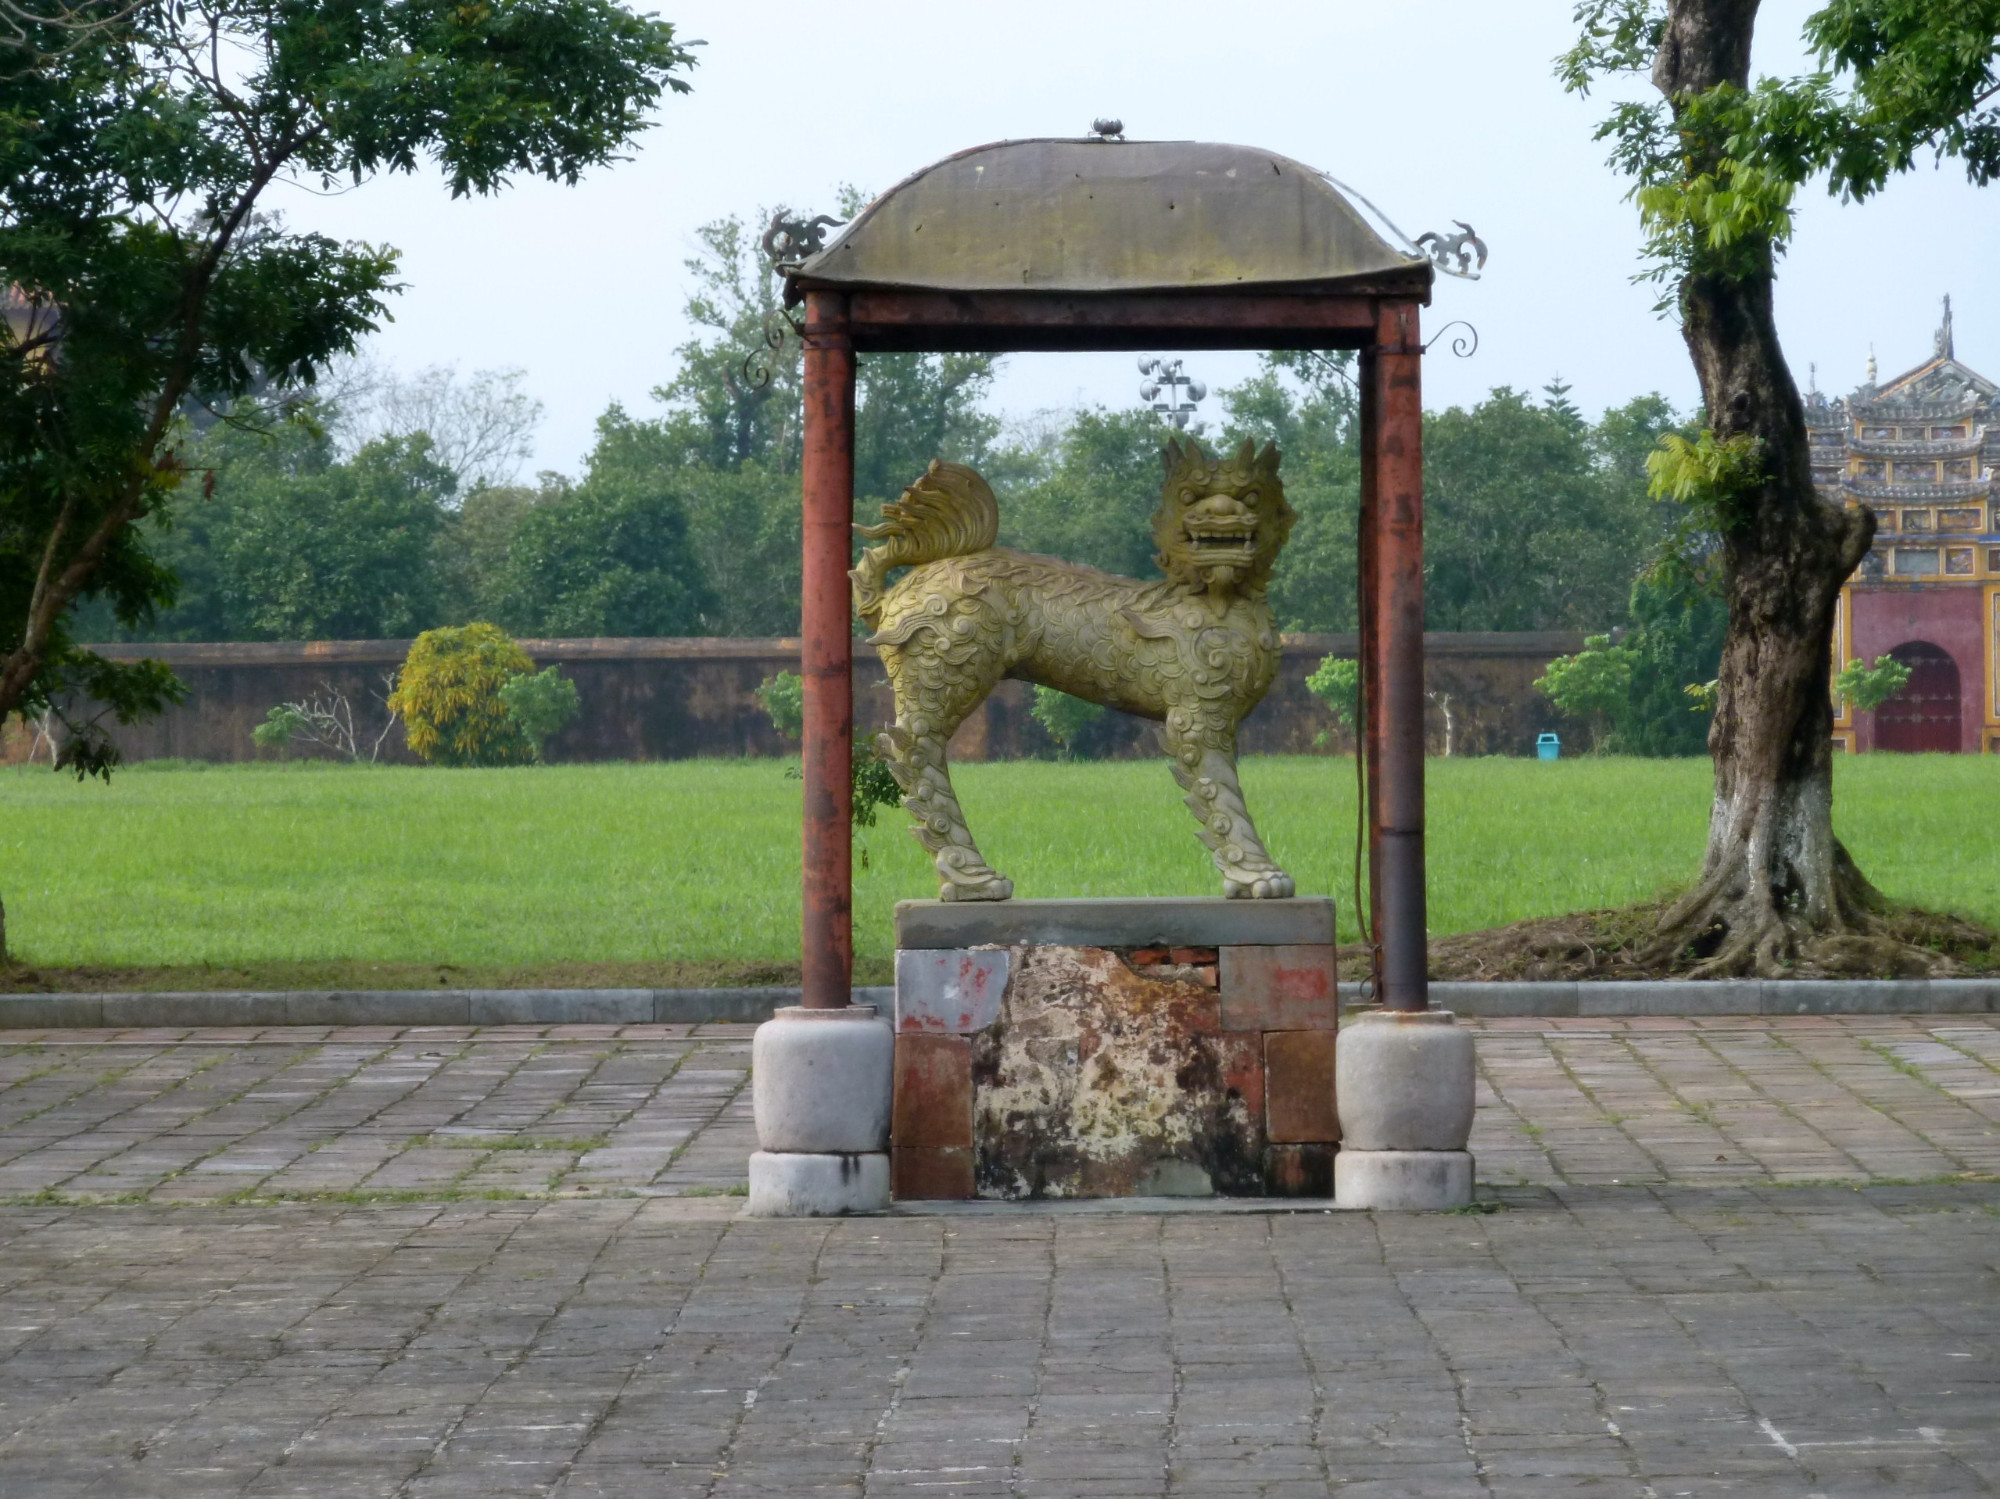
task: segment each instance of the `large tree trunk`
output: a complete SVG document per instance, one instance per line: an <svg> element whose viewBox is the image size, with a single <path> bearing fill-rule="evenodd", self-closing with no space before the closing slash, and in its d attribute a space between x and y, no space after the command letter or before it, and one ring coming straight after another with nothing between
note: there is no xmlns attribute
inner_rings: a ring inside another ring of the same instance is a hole
<svg viewBox="0 0 2000 1499"><path fill-rule="evenodd" d="M1813 489L1803 406L1780 349L1773 314L1771 257L1718 269L1698 250L1678 289L1683 330L1716 439L1754 438L1761 458L1760 485L1732 506L1722 528L1721 562L1728 614L1710 745L1716 771L1706 863L1698 883L1662 917L1654 957L1697 959L1697 974L1778 974L1927 968L1933 957L1893 937L1884 903L1833 834L1830 671L1833 618L1839 589L1867 552L1875 528L1871 512L1828 504ZM1751 34L1758 0L1670 0L1668 27L1655 63L1654 82L1671 101L1725 84L1748 85Z"/></svg>

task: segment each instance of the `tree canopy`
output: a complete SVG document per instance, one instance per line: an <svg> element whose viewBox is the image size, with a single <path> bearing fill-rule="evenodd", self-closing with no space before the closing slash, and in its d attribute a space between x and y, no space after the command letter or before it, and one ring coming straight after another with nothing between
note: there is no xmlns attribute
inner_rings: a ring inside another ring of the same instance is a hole
<svg viewBox="0 0 2000 1499"><path fill-rule="evenodd" d="M16 11L22 29L0 41L0 278L9 302L0 338L0 713L57 700L79 685L135 713L158 701L159 674L117 667L77 649L68 616L79 599L100 598L129 627L175 598L175 582L136 523L167 518L188 470L189 411L220 410L233 421L247 396L301 390L380 322L397 283L393 249L291 230L261 206L275 182L334 188L380 173L435 167L454 195L495 192L518 173L569 182L627 149L666 92L684 90L691 57L668 24L601 0L208 0Z"/></svg>

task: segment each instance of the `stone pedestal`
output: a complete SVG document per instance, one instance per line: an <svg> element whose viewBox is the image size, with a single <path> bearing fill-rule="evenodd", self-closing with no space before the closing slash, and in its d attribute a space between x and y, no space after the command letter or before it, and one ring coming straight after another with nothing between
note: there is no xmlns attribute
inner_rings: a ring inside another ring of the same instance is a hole
<svg viewBox="0 0 2000 1499"><path fill-rule="evenodd" d="M1343 1034L1337 1066L1337 1102L1343 1142L1335 1173L1336 1207L1356 1209L1433 1210L1464 1206L1472 1200L1473 1162L1465 1148L1473 1121L1475 1072L1472 1036L1457 1027L1451 1011L1433 1010L1409 1013L1373 1009L1354 1018Z"/></svg>
<svg viewBox="0 0 2000 1499"><path fill-rule="evenodd" d="M754 1216L813 1216L882 1211L889 1203L888 1143L894 1051L892 1027L870 1004L832 1010L785 1007L759 1028L753 1041L753 1102L759 1149L750 1157L748 1213Z"/></svg>
<svg viewBox="0 0 2000 1499"><path fill-rule="evenodd" d="M1093 1197L1140 1195L1331 1196L1339 1128L1333 1093L1337 1026L1333 903L1323 898L1268 901L1205 899L906 903L899 904L892 1170L898 1199Z"/></svg>

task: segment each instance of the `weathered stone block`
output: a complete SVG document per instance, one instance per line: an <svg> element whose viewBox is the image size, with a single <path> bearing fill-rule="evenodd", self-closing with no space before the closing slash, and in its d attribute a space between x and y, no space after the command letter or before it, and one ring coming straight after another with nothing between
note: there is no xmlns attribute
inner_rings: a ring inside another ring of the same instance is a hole
<svg viewBox="0 0 2000 1499"><path fill-rule="evenodd" d="M1274 1143L1333 1143L1340 1139L1335 1093L1336 1033L1331 1030L1269 1032L1264 1036L1266 1121L1267 1138Z"/></svg>
<svg viewBox="0 0 2000 1499"><path fill-rule="evenodd" d="M896 1037L892 1137L894 1149L954 1147L969 1150L973 1143L972 1130L973 1093L970 1038L956 1035L901 1034Z"/></svg>
<svg viewBox="0 0 2000 1499"><path fill-rule="evenodd" d="M1266 1194L1275 1197L1332 1197L1334 1189L1336 1145L1321 1143L1303 1144L1274 1144L1266 1148L1265 1186Z"/></svg>
<svg viewBox="0 0 2000 1499"><path fill-rule="evenodd" d="M884 1211L890 1203L890 1165L887 1153L789 1153L758 1150L749 1157L749 1195L744 1210L750 1217L806 1217L872 1213Z"/></svg>
<svg viewBox="0 0 2000 1499"><path fill-rule="evenodd" d="M998 1020L972 1040L975 1171L980 1196L1009 1198L1115 1196L1203 1191L1257 1196L1263 1187L1264 1113L1261 1036L1219 1034L1217 995L1195 981L1142 977L1111 951L1087 947L1038 947L1018 950Z"/></svg>
<svg viewBox="0 0 2000 1499"><path fill-rule="evenodd" d="M974 1155L970 1148L925 1148L898 1146L891 1153L893 1196L899 1201L936 1201L969 1199L975 1195Z"/></svg>
<svg viewBox="0 0 2000 1499"><path fill-rule="evenodd" d="M1010 953L1004 949L921 949L898 951L896 958L895 1014L897 1031L966 1034L988 1027L997 1016L1010 969Z"/></svg>
<svg viewBox="0 0 2000 1499"><path fill-rule="evenodd" d="M1334 947L1330 944L1301 945L1228 945L1220 949L1219 974L1223 1021L1225 1029L1270 1030L1336 1029L1339 1014Z"/></svg>

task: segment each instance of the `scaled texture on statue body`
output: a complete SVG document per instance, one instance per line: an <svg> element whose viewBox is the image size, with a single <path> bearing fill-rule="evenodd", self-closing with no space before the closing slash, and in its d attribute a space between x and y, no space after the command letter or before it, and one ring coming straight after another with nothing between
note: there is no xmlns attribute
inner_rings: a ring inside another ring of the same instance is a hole
<svg viewBox="0 0 2000 1499"><path fill-rule="evenodd" d="M970 468L936 461L873 526L856 527L871 542L851 576L857 613L869 626L894 690L896 725L877 740L916 821L915 834L934 856L945 900L1002 900L1012 895L1012 883L982 859L952 788L945 752L951 734L1004 677L1021 678L1161 723L1170 766L1231 897L1290 897L1295 883L1266 853L1244 804L1236 770L1236 725L1264 697L1279 664L1279 641L1265 593L1269 572L1296 518L1279 483L1277 449L1246 444L1233 458L1211 459L1193 440L1167 439L1166 478L1152 530L1164 579L1147 582L997 546L998 506L989 486ZM886 573L904 565L911 571L885 590Z"/></svg>

